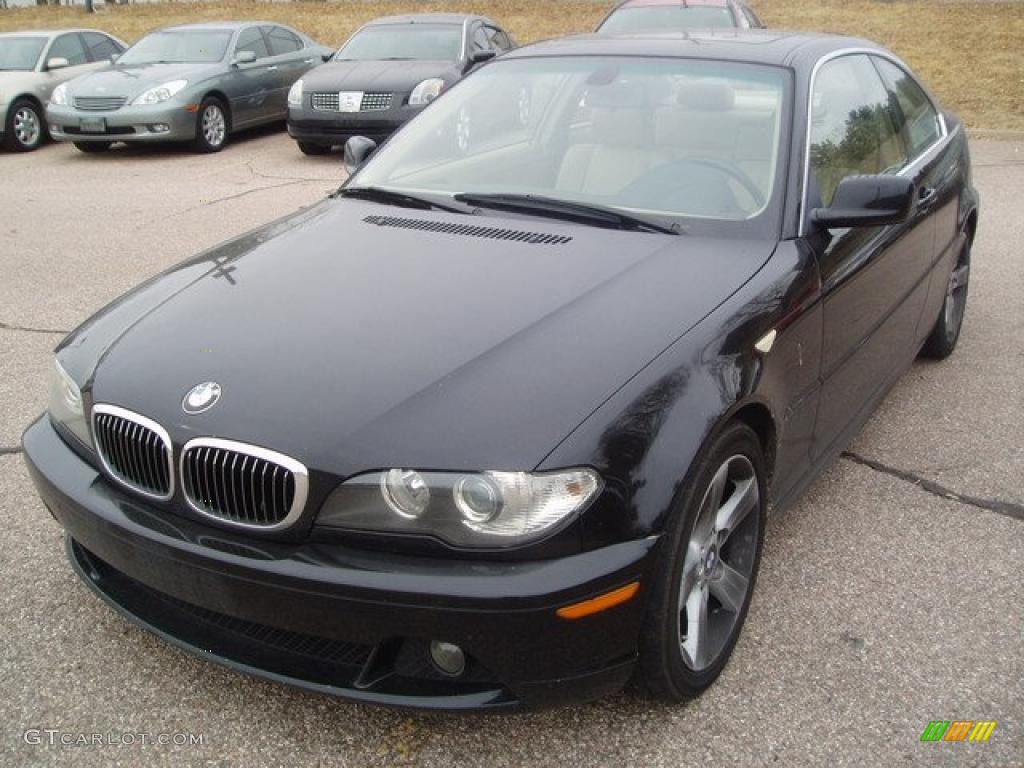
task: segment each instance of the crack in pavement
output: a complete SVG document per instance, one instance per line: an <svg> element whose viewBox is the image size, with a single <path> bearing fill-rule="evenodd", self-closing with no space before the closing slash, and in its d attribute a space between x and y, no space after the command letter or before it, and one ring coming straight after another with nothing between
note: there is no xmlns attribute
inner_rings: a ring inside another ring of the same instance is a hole
<svg viewBox="0 0 1024 768"><path fill-rule="evenodd" d="M997 499L986 499L958 493L938 483L904 470L897 469L850 451L843 451L841 457L854 463L912 484L933 495L949 500L1002 515L1017 520L1024 520L1024 505Z"/></svg>
<svg viewBox="0 0 1024 768"><path fill-rule="evenodd" d="M24 332L44 334L54 334L67 335L71 331L60 329L54 329L38 328L16 325L0 322L0 330L4 330Z"/></svg>
<svg viewBox="0 0 1024 768"><path fill-rule="evenodd" d="M24 450L19 446L17 447L0 447L0 456L21 454Z"/></svg>

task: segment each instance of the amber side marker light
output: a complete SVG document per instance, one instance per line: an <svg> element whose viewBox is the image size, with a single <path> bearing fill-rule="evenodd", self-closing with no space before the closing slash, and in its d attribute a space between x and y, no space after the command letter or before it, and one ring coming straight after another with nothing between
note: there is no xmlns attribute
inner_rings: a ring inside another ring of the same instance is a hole
<svg viewBox="0 0 1024 768"><path fill-rule="evenodd" d="M189 113L195 113L199 111L200 104L187 104L185 107L185 111Z"/></svg>
<svg viewBox="0 0 1024 768"><path fill-rule="evenodd" d="M556 612L560 618L571 620L578 619L601 612L626 602L633 598L639 590L640 583L636 581L600 596L578 603L560 608Z"/></svg>

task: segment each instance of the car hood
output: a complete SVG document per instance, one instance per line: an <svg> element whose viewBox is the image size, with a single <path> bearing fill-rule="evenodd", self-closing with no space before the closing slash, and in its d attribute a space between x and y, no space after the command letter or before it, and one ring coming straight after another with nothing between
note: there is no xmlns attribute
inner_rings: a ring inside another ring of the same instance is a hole
<svg viewBox="0 0 1024 768"><path fill-rule="evenodd" d="M410 91L419 83L426 79L441 77L451 77L456 67L455 62L445 61L345 61L329 62L314 69L303 76L304 91L373 91L396 92Z"/></svg>
<svg viewBox="0 0 1024 768"><path fill-rule="evenodd" d="M328 200L298 216L245 235L159 276L88 321L61 345L61 359L94 400L129 408L161 423L178 443L199 435L233 438L288 453L314 469L345 476L380 467L532 469L601 403L751 277L770 256L775 243L620 232L537 219L419 212L344 199ZM222 385L220 402L201 415L185 415L181 402L191 387L210 380ZM525 243L498 229L550 237L552 243Z"/></svg>
<svg viewBox="0 0 1024 768"><path fill-rule="evenodd" d="M74 79L68 86L70 95L84 97L119 97L134 98L150 88L169 81L183 79L192 82L200 81L212 76L221 70L222 65L205 63L182 63L180 64L149 64L134 66L115 66Z"/></svg>

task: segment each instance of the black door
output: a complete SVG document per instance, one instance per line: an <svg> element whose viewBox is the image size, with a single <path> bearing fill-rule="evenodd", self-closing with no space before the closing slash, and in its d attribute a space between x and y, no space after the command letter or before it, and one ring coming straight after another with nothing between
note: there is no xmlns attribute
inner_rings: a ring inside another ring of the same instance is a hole
<svg viewBox="0 0 1024 768"><path fill-rule="evenodd" d="M812 454L817 457L834 445L906 366L916 353L915 333L927 291L927 280L934 253L934 229L925 204L907 222L895 226L810 231L810 239L819 259L823 289L823 313L822 388ZM830 203L840 179L855 174L914 173L894 104L868 56L856 54L839 57L823 65L816 78L811 103L809 209Z"/></svg>

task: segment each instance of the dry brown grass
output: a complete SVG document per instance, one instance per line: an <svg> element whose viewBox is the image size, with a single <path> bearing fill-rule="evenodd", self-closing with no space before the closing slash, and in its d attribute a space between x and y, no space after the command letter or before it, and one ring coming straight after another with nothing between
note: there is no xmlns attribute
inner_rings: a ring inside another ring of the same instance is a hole
<svg viewBox="0 0 1024 768"><path fill-rule="evenodd" d="M753 4L770 26L852 34L876 40L902 56L930 85L942 102L961 115L972 128L1024 129L1024 7L1020 2L980 3L967 0L754 0ZM320 3L316 2L266 3L249 0L222 0L215 2L148 4L109 7L104 14L90 17L81 8L49 7L0 10L0 31L38 27L63 27L85 25L103 28L131 42L150 30L168 24L220 19L257 18L286 22L328 45L339 45L357 26L377 16L401 12L468 11L484 13L502 22L521 43L592 29L611 3L564 0L512 0L428 2L381 1Z"/></svg>

